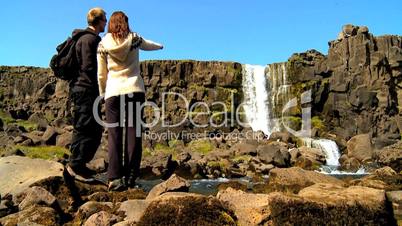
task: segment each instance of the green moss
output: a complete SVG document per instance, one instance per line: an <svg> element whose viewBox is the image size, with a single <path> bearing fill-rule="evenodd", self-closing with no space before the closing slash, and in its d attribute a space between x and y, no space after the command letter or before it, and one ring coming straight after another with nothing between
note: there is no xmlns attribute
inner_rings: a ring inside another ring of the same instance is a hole
<svg viewBox="0 0 402 226"><path fill-rule="evenodd" d="M173 140L169 140L168 145L170 148L175 148L184 146L184 142L181 140L175 139L171 139Z"/></svg>
<svg viewBox="0 0 402 226"><path fill-rule="evenodd" d="M25 128L25 130L30 131L36 130L38 126L36 123L30 122L26 120L19 120L21 119L16 120L11 117L11 116L6 113L2 111L0 111L0 117L3 122L6 125L11 124L15 124L19 126L21 126Z"/></svg>
<svg viewBox="0 0 402 226"><path fill-rule="evenodd" d="M24 127L28 132L33 131L37 129L38 127L39 126L35 123L24 120L17 120L15 124L19 125L17 126L21 126Z"/></svg>
<svg viewBox="0 0 402 226"><path fill-rule="evenodd" d="M214 149L214 147L212 143L208 140L193 140L188 144L188 148L192 151L198 152L202 154L206 154Z"/></svg>
<svg viewBox="0 0 402 226"><path fill-rule="evenodd" d="M70 154L68 149L62 147L54 146L39 146L31 147L18 145L13 148L21 150L27 157L33 158L37 158L49 160L57 158L63 158L66 154L68 155Z"/></svg>
<svg viewBox="0 0 402 226"><path fill-rule="evenodd" d="M312 116L311 123L312 127L316 128L320 130L325 130L326 127L322 119L321 120L319 116L314 116L313 118Z"/></svg>
<svg viewBox="0 0 402 226"><path fill-rule="evenodd" d="M145 157L147 157L152 156L152 152L150 148L143 148L142 156Z"/></svg>
<svg viewBox="0 0 402 226"><path fill-rule="evenodd" d="M178 151L176 151L176 149L165 145L163 144L156 144L154 147L154 152L157 153L163 153L169 155L171 154L172 155L172 159L175 160L177 159Z"/></svg>
<svg viewBox="0 0 402 226"><path fill-rule="evenodd" d="M207 163L207 166L210 168L219 169L221 170L225 168L226 164L225 162L221 161L211 161Z"/></svg>
<svg viewBox="0 0 402 226"><path fill-rule="evenodd" d="M249 163L252 157L251 155L244 155L240 156L237 156L231 159L233 163L234 162L235 164L244 163Z"/></svg>

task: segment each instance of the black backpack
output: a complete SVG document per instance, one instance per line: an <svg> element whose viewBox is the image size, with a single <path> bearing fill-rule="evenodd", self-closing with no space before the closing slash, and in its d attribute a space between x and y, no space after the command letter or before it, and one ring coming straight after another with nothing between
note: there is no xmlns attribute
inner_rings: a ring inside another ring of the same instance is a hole
<svg viewBox="0 0 402 226"><path fill-rule="evenodd" d="M55 76L61 79L69 81L72 80L78 76L79 67L76 56L75 46L79 38L83 35L89 33L85 31L81 31L71 37L69 37L62 43L58 45L56 49L57 53L51 59L49 66L53 71Z"/></svg>

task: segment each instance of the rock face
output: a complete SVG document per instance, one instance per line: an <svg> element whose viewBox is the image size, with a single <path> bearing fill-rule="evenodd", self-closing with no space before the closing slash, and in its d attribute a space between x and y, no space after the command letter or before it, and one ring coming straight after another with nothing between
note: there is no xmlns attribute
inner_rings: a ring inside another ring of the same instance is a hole
<svg viewBox="0 0 402 226"><path fill-rule="evenodd" d="M310 51L293 55L288 62L290 81L295 93L299 96L303 92L312 89L313 105L313 114L322 116L328 130L348 140L358 134L370 134L377 149L396 142L400 137L400 131L402 131L402 91L401 87L402 67L402 37L389 35L375 37L369 33L367 27L360 27L348 25L343 28L340 39L329 42L329 49L327 57L315 51Z"/></svg>
<svg viewBox="0 0 402 226"><path fill-rule="evenodd" d="M389 166L395 170L397 172L401 172L402 170L402 141L399 141L398 143L388 146L377 152L375 155L377 162L384 166Z"/></svg>
<svg viewBox="0 0 402 226"><path fill-rule="evenodd" d="M62 164L55 162L38 159L31 159L26 157L12 156L0 158L0 195L3 196L8 193L13 194L17 194L23 191L33 184L39 181L52 177L63 177L62 173L64 168Z"/></svg>

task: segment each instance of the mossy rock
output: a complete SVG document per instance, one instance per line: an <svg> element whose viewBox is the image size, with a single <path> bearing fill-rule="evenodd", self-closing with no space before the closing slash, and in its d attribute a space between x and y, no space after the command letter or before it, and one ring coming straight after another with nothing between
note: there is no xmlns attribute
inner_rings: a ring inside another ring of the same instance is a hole
<svg viewBox="0 0 402 226"><path fill-rule="evenodd" d="M147 208L137 224L138 226L161 225L212 225L237 225L237 219L233 212L218 200L212 197L195 197L189 196L187 197L173 198L166 200L158 200L151 203Z"/></svg>
<svg viewBox="0 0 402 226"><path fill-rule="evenodd" d="M206 154L213 150L214 149L214 145L212 144L210 140L206 139L202 139L198 140L194 140L189 143L187 147L192 151L198 152L202 154Z"/></svg>
<svg viewBox="0 0 402 226"><path fill-rule="evenodd" d="M33 147L17 145L13 148L16 150L18 149L21 151L25 154L25 156L32 158L37 158L41 159L50 160L65 158L66 156L70 154L69 150L63 147L55 146L37 146Z"/></svg>

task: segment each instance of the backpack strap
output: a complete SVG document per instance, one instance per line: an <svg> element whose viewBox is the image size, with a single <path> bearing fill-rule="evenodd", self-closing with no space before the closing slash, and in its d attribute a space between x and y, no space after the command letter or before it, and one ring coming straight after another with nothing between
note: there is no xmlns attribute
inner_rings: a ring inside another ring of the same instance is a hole
<svg viewBox="0 0 402 226"><path fill-rule="evenodd" d="M131 48L130 46L130 51L137 48L142 44L143 40L143 38L136 33L132 33L133 38L132 39Z"/></svg>

